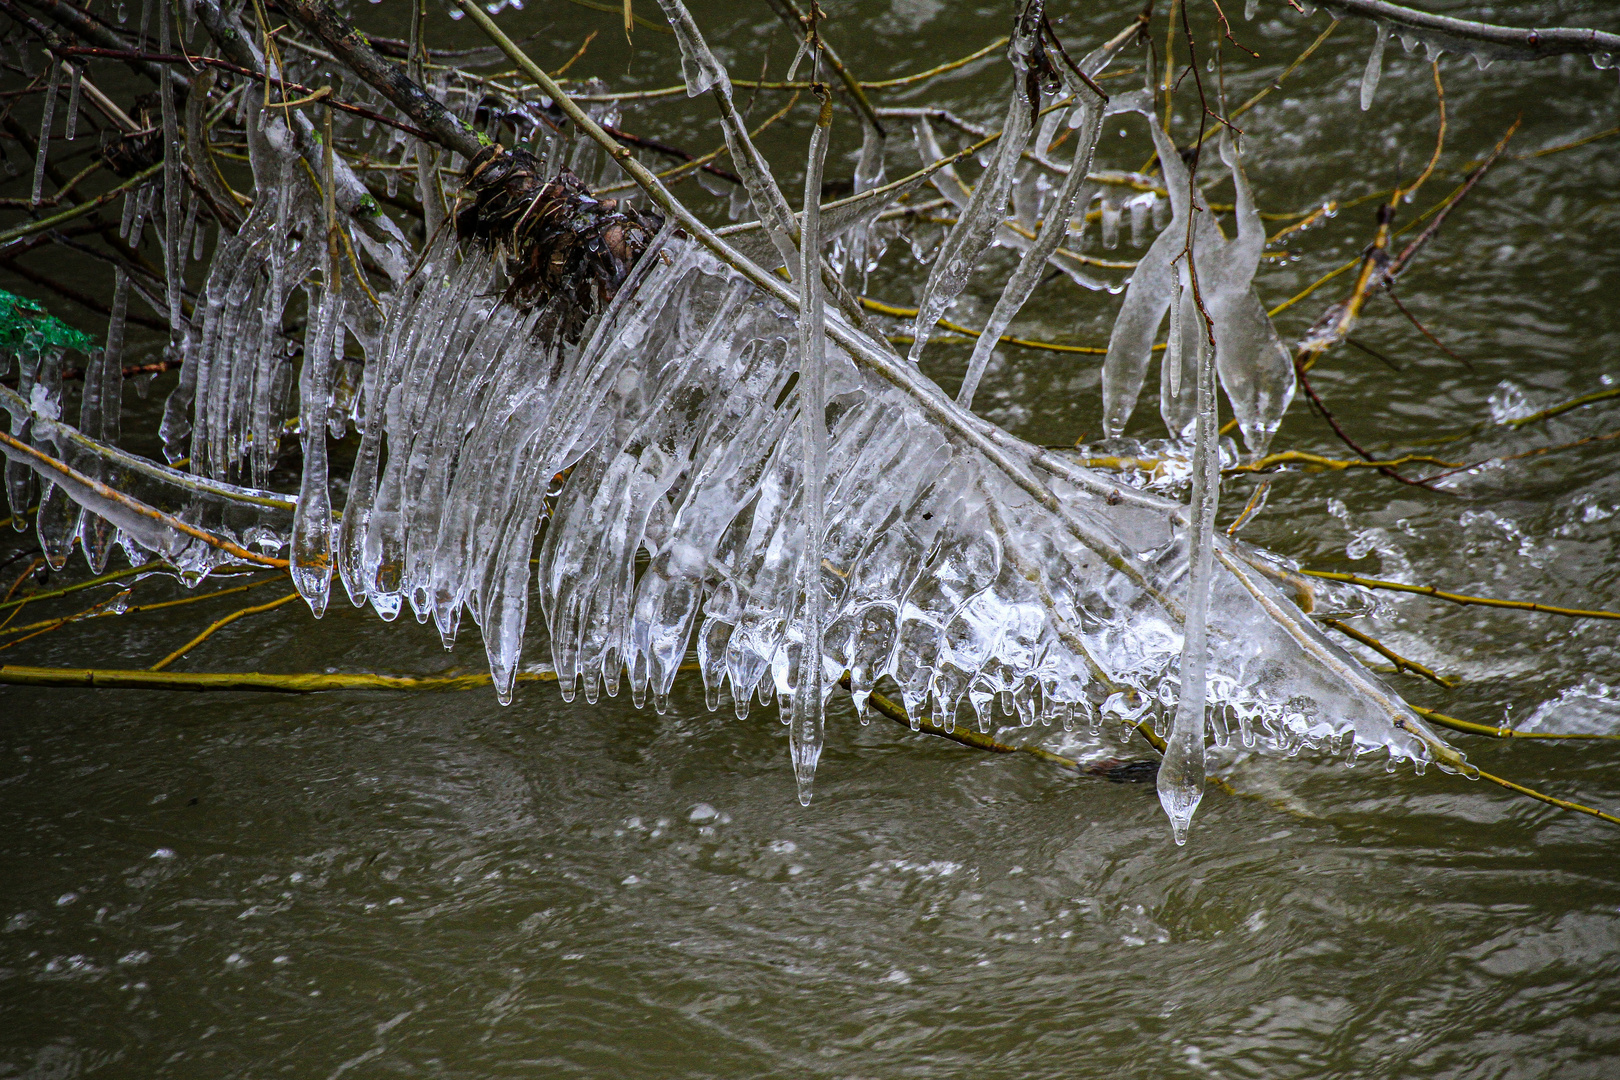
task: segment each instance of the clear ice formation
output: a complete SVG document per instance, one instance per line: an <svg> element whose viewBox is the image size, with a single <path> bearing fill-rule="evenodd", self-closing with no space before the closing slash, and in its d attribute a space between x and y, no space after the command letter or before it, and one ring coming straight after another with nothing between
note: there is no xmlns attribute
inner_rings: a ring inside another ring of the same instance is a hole
<svg viewBox="0 0 1620 1080"><path fill-rule="evenodd" d="M804 550L795 591L804 597L799 662L790 679L796 689L789 706L790 750L801 804L809 805L813 778L824 744L824 704L838 673L826 672L822 663L826 604L818 579L824 556L824 514L828 432L826 421L826 343L825 308L820 270L821 249L820 198L832 123L832 100L824 90L819 118L811 136L802 207L797 328L800 465L803 489L800 505Z"/></svg>
<svg viewBox="0 0 1620 1080"><path fill-rule="evenodd" d="M1034 193L1014 202L1023 204L1022 224L1033 227L1038 210L1046 214L1031 246L1006 283L986 325L975 344L956 402L964 408L971 408L973 397L999 340L1046 272L1046 264L1069 232L1077 203L1083 208L1082 191L1088 198L1093 188L1087 181L1101 128L1106 102L1076 74L1063 67L1064 87L1079 103L1074 111L1075 146L1070 167L1057 194L1047 202ZM1078 66L1091 78L1100 73L1118 49L1105 47L1084 58ZM1049 146L1060 113L1053 111L1036 142L1037 150ZM1034 169L1026 170L1018 191L1034 186L1040 175Z"/></svg>
<svg viewBox="0 0 1620 1080"><path fill-rule="evenodd" d="M352 597L390 619L407 605L452 643L464 612L480 626L499 696L509 702L522 656L531 595L537 600L563 697L615 695L627 676L633 700L664 709L688 645L695 645L708 705L718 709L727 690L739 718L755 699L791 711L805 633L806 578L817 583L825 604L822 670L848 673L859 711L879 678L892 677L910 714L953 725L963 704L985 730L997 704L1024 723L1146 717L1174 706L1189 565L1185 506L1116 485L1003 433L959 409L923 380L897 385L898 368L875 370L876 345L857 359L830 337L825 343L826 461L823 561L808 567L798 410L797 316L670 227L578 347L535 338L545 310L522 313L498 301L496 266L441 239L391 314L365 388L361 444L336 556ZM1358 748L1420 759L1438 742L1405 706L1317 631L1269 579L1279 571L1259 553L1217 535L1209 617L1211 718L1219 742L1233 725L1247 744L1259 738L1290 749L1352 736ZM835 310L825 322L854 335Z"/></svg>
<svg viewBox="0 0 1620 1080"><path fill-rule="evenodd" d="M912 326L911 360L918 361L938 321L960 294L1002 221L1023 152L1029 140L1039 100L1031 100L1028 79L1032 56L1040 44L1044 6L1042 0L1021 0L1007 54L1013 69L1013 86L1001 132L992 156L935 257Z"/></svg>
<svg viewBox="0 0 1620 1080"><path fill-rule="evenodd" d="M1252 285L1267 237L1235 144L1225 129L1218 138L1221 156L1234 180L1236 236L1224 238L1198 192L1190 191L1201 212L1191 214L1189 173L1176 149L1155 121L1149 104L1145 112L1157 148L1172 209L1172 218L1137 264L1112 331L1103 370L1103 430L1108 437L1120 437L1136 405L1149 366L1154 340L1176 294L1190 290L1191 278L1184 253L1190 238L1200 294L1214 324L1217 372L1248 449L1257 456L1265 452L1297 387L1291 358ZM1186 398L1192 385L1176 368L1185 368L1191 356L1184 344L1197 332L1190 324L1200 317L1194 302L1177 304L1181 327L1169 330L1170 340L1184 342L1175 350L1182 362L1161 372L1161 407L1172 436L1183 436L1197 409Z"/></svg>
<svg viewBox="0 0 1620 1080"><path fill-rule="evenodd" d="M1390 32L1390 24L1379 21L1376 25L1375 44L1370 52L1361 83L1359 103L1363 112L1371 108L1380 78L1385 48Z"/></svg>
<svg viewBox="0 0 1620 1080"><path fill-rule="evenodd" d="M1220 459L1214 353L1209 333L1201 333L1195 343L1197 357L1195 379L1196 414L1190 516L1184 527L1190 567L1187 579L1183 642L1178 673L1179 691L1156 784L1161 803L1171 823L1173 838L1179 846L1186 842L1192 817L1205 791L1205 720L1208 697L1208 615L1214 564L1215 523L1220 491Z"/></svg>
<svg viewBox="0 0 1620 1080"><path fill-rule="evenodd" d="M239 558L219 544L290 557L300 590L318 613L334 571L350 600L391 621L406 607L453 644L464 615L480 627L498 696L509 703L527 644L547 649L565 699L620 691L665 710L680 663L694 648L708 705L746 715L754 700L811 723L794 734L797 771L807 783L821 712L796 693L808 672L822 675L822 694L846 671L861 718L876 682L891 678L912 717L991 728L997 707L1022 723L1166 722L1190 764L1193 732L1291 750L1329 744L1460 769L1463 760L1296 607L1286 563L1212 530L1203 494L1191 509L1014 438L961 406L837 309L820 312L765 292L670 225L576 344L548 331L558 312L506 304L499 258L440 233L412 273L358 229L350 234L392 272L381 308L325 256L325 216L287 127L250 83L243 100L257 199L238 233L221 233L183 341L183 377L165 412L166 453L191 459L187 472L146 460L117 447L123 317L135 281L118 279L106 350L90 358L76 428L62 417L61 354L34 344L0 359L0 375L16 366L17 390L0 385L10 429L5 480L13 509L30 506L35 476L46 484L37 526L47 557L64 561L77 535L94 569L119 545L133 562L162 557L191 582ZM1133 276L1108 354L1105 385L1112 435L1130 414L1166 311L1179 329L1161 369L1161 410L1176 437L1209 425L1213 394L1181 252L1189 213L1186 170L1156 125L1172 213ZM1251 288L1263 235L1234 146L1220 146L1237 186L1237 237L1225 240L1201 213L1195 247L1200 287L1215 324L1214 364L1252 450L1262 450L1292 392L1292 367ZM975 261L992 234L1006 243L1005 204L1038 252L1081 222L1095 178L1085 172L1098 115L1080 99L1069 169L1017 165L1033 124L1028 108L1009 110L1010 135L971 195L948 169L918 180L960 195L961 235L947 245ZM830 208L819 223L789 214L761 157L757 204L772 236L751 250L785 262L781 239L811 237L800 278L825 241L870 227L882 198ZM264 490L292 400L296 401L305 465L298 498ZM352 417L361 438L340 518L330 509L322 429L340 438ZM313 317L298 366L282 336L282 311L300 287ZM691 86L726 95L696 29L682 38ZM127 200L126 229L177 204L153 185ZM862 150L861 192L882 184L882 145ZM197 241L164 225L164 258L176 261ZM926 161L942 158L925 116L913 128ZM1166 779L1186 807L1187 774L1172 757ZM1212 439L1199 438L1195 458L1206 471L1219 466ZM1141 199L1128 209L1133 233L1155 212ZM1049 147L1059 122L1046 118L1036 150ZM350 343L365 360L357 377L345 351ZM1008 312L1028 293L1008 283ZM1113 107L1152 107L1125 93ZM931 306L951 291L931 281Z"/></svg>

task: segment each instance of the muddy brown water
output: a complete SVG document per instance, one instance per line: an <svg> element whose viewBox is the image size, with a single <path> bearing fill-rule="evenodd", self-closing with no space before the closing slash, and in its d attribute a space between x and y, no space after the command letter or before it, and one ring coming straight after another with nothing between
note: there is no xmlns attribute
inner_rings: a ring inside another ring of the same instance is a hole
<svg viewBox="0 0 1620 1080"><path fill-rule="evenodd" d="M1220 766L1249 798L1206 797L1187 847L1175 848L1151 785L1113 785L856 720L838 697L813 805L800 808L775 713L709 714L698 686L681 682L665 716L620 699L563 704L553 687L526 685L507 709L490 694L261 696L0 688L0 1077L982 1076L1602 1078L1620 1075L1620 829L1452 776L1300 757L1250 756ZM1545 404L1610 386L1620 374L1620 138L1499 165L1400 284L1401 299L1466 365L1437 350L1387 301L1375 302L1355 336L1400 366L1342 347L1319 367L1315 384L1350 433L1380 450L1486 427L1435 452L1470 460L1574 442L1620 429L1620 407L1603 403L1515 431L1490 424L1493 405ZM1316 567L1581 607L1620 607L1615 442L1598 441L1461 475L1431 492L1366 472L1281 474L1249 537ZM1392 41L1374 109L1356 102L1372 27L1344 22L1317 55L1242 121L1262 208L1283 213L1363 196L1419 169L1433 147L1436 108L1428 66ZM1389 597L1370 631L1462 684L1450 692L1400 676L1410 699L1471 719L1557 731L1620 732L1617 624L1446 605L1421 597ZM1510 154L1555 147L1617 125L1617 79L1584 59L1517 65L1442 61L1450 119L1442 168L1402 221L1442 196L1522 113ZM451 654L408 618L388 626L338 600L318 624L297 604L235 623L175 666L178 671L478 671L483 649L470 627ZM962 55L1004 33L1005 4L830 2L828 35L862 78L900 76ZM1066 444L1098 430L1097 358L1006 349L978 395L987 415L1027 437ZM500 18L550 68L599 31L574 73L626 88L668 85L678 76L671 38L641 28L628 45L614 13L534 0ZM241 599L85 623L5 650L0 661L44 665L146 667ZM1620 744L1501 742L1455 737L1481 767L1596 806L1620 808ZM1295 238L1260 272L1260 295L1274 305L1357 253L1372 234L1370 202ZM1237 101L1269 83L1328 23L1268 0L1234 30L1262 59L1227 56L1227 95ZM710 3L695 12L739 77L784 71L794 49L765 6ZM1021 335L1102 344L1118 299L1049 281L1015 327ZM993 124L1006 67L987 61L883 101L936 104ZM719 141L707 108L680 100L628 112L622 126L702 153ZM1612 4L1568 0L1494 4L1503 22L1620 27ZM1053 3L1072 52L1124 25L1139 5ZM1296 401L1276 446L1342 457L1345 449ZM805 106L761 141L792 186L812 113ZM1098 164L1134 169L1147 155L1140 119L1108 122ZM897 242L868 292L910 304L922 279ZM982 322L1010 262L997 253L952 316ZM1088 756L1151 756L1139 743L1007 731ZM129 445L150 450L164 381L144 401L130 392ZM1285 336L1298 334L1341 290L1336 283L1278 318ZM859 129L840 111L829 175L849 176ZM34 254L26 263L106 289L96 265ZM403 4L353 5L363 26L400 33ZM949 342L934 350L930 371L953 389L968 352ZM476 45L473 29L434 15L435 43ZM725 205L688 182L679 189L719 221ZM1158 435L1154 403L1144 398L1132 433ZM63 317L99 333L98 318L49 300ZM159 601L183 590L154 580L137 595ZM890 176L914 158L903 137L890 155ZM27 608L26 620L77 609L66 602ZM1184 82L1177 132L1196 123ZM1225 519L1254 483L1231 481Z"/></svg>

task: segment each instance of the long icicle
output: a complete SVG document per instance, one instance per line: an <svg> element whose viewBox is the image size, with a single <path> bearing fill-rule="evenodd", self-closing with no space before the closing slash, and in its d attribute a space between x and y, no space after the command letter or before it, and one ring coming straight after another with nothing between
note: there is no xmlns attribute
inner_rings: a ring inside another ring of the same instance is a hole
<svg viewBox="0 0 1620 1080"><path fill-rule="evenodd" d="M1197 372L1197 413L1190 514L1186 528L1189 570L1177 708L1156 782L1161 804L1169 817L1176 845L1185 844L1192 819L1202 797L1205 784L1204 726L1207 695L1207 618L1213 573L1215 516L1218 506L1220 474L1219 433L1215 384L1215 357L1212 328L1207 323L1202 326ZM1198 303L1196 294L1182 301ZM1179 328L1171 326L1171 335L1179 334Z"/></svg>
<svg viewBox="0 0 1620 1080"><path fill-rule="evenodd" d="M130 280L121 264L115 270L115 285L104 349L87 364L80 410L80 431L110 445L119 441L123 382L122 371ZM115 528L101 516L85 512L80 525L82 550L92 574L99 574L105 570L115 535ZM96 479L106 481L106 475L97 475Z"/></svg>
<svg viewBox="0 0 1620 1080"><path fill-rule="evenodd" d="M968 201L936 255L912 325L911 362L918 363L937 323L959 296L996 228L1000 225L1022 153L1030 137L1034 115L1038 111L1040 91L1029 82L1031 56L1040 43L1044 0L1021 0L1008 52L1013 68L1013 88L999 142L989 164L979 178Z"/></svg>
<svg viewBox="0 0 1620 1080"><path fill-rule="evenodd" d="M175 87L172 67L166 64L162 67L160 84L162 129L164 138L163 203L163 248L170 335L170 359L178 359L183 332L182 292L183 286L183 258L180 250L181 206L180 136L175 103ZM160 25L160 50L167 55L171 47L170 17L166 9L157 12Z"/></svg>
<svg viewBox="0 0 1620 1080"><path fill-rule="evenodd" d="M812 134L805 180L800 249L799 282L801 305L797 324L800 359L798 390L803 462L802 503L806 545L801 561L804 596L803 640L790 717L791 754L801 805L811 802L813 778L823 745L826 678L822 660L825 599L821 573L824 521L824 482L827 463L825 318L823 290L820 271L820 201L823 174L832 121L832 98L829 89L819 84L814 89L822 105Z"/></svg>
<svg viewBox="0 0 1620 1080"><path fill-rule="evenodd" d="M331 109L327 108L324 145L327 166L322 178L325 216L325 253L319 315L310 328L311 344L305 356L299 383L300 411L299 423L304 458L291 547L291 577L317 619L323 615L329 599L332 574L331 517L326 444L331 391L329 375L332 354L340 339L340 241L335 211L332 159Z"/></svg>
<svg viewBox="0 0 1620 1080"><path fill-rule="evenodd" d="M52 56L50 60L51 66L45 97L42 106L41 125L31 191L31 205L37 207L41 205L43 196L43 184L47 167L49 143L53 126L56 101L59 93L62 64Z"/></svg>
<svg viewBox="0 0 1620 1080"><path fill-rule="evenodd" d="M1046 218L1030 251L1026 253L1007 282L983 332L976 342L965 377L957 395L957 403L965 409L971 408L974 395L1000 338L1046 272L1046 261L1056 250L1067 234L1079 193L1087 184L1096 144L1100 136L1106 99L1095 98L1089 86L1075 92L1087 94L1077 133L1076 145L1069 172L1059 193L1047 209Z"/></svg>

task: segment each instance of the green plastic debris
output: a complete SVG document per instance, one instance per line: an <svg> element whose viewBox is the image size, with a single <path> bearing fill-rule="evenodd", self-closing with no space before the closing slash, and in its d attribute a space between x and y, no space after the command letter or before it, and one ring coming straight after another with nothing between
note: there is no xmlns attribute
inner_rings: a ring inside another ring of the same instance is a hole
<svg viewBox="0 0 1620 1080"><path fill-rule="evenodd" d="M52 316L39 303L0 289L0 351L15 353L31 352L36 354L50 348L72 349L86 354L96 347L95 339Z"/></svg>

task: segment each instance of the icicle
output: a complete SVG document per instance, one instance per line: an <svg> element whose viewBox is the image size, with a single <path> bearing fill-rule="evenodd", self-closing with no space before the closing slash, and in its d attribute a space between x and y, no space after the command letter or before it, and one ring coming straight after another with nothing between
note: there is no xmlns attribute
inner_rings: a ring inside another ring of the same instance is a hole
<svg viewBox="0 0 1620 1080"><path fill-rule="evenodd" d="M1132 247L1143 247L1149 242L1148 229L1151 217L1152 207L1156 197L1153 192L1146 192L1131 199L1128 203Z"/></svg>
<svg viewBox="0 0 1620 1080"><path fill-rule="evenodd" d="M140 245L152 204L157 185L149 182L138 188L135 194L135 209L132 217L127 240L133 248Z"/></svg>
<svg viewBox="0 0 1620 1080"><path fill-rule="evenodd" d="M1219 495L1220 461L1214 350L1206 327L1200 344L1197 380L1198 413L1191 499L1186 529L1189 566L1179 693L1174 718L1156 782L1161 803L1170 820L1175 843L1183 845L1205 786L1205 713L1208 689L1206 676L1208 653L1207 623L1214 566L1214 528Z"/></svg>
<svg viewBox="0 0 1620 1080"><path fill-rule="evenodd" d="M1046 272L1046 261L1057 249L1066 235L1082 190L1088 194L1094 189L1087 179L1101 130L1103 104L1084 86L1075 92L1082 95L1087 107L1086 121L1077 131L1073 157L1061 190L1047 212L1032 249L1022 258L1009 278L984 330L976 342L957 400L964 409L970 408L976 391L1000 338Z"/></svg>
<svg viewBox="0 0 1620 1080"><path fill-rule="evenodd" d="M160 76L161 120L164 141L163 196L163 247L167 304L170 328L169 357L178 360L184 324L183 307L183 265L180 247L182 178L179 150L181 143L175 105L175 88L172 65L162 64ZM159 13L160 33L160 51L166 54L170 51L170 20L166 11Z"/></svg>
<svg viewBox="0 0 1620 1080"><path fill-rule="evenodd" d="M1363 74L1360 91L1360 107L1362 111L1370 110L1380 78L1385 47L1391 31L1390 23L1378 22L1376 29L1376 37Z"/></svg>
<svg viewBox="0 0 1620 1080"><path fill-rule="evenodd" d="M78 66L70 65L70 85L65 122L64 137L66 141L74 141L76 137L77 122L80 107L82 72Z"/></svg>
<svg viewBox="0 0 1620 1080"><path fill-rule="evenodd" d="M958 211L967 206L972 191L962 182L953 165L947 165L940 168L931 175L930 182ZM947 156L940 147L933 130L925 116L918 116L913 122L914 141L922 166L927 167Z"/></svg>
<svg viewBox="0 0 1620 1080"><path fill-rule="evenodd" d="M177 248L183 271L185 262L190 260L194 242L193 236L198 226L199 199L194 197L189 187L184 187L182 191L183 217Z"/></svg>
<svg viewBox="0 0 1620 1080"><path fill-rule="evenodd" d="M323 183L325 213L323 278L318 315L308 330L309 341L299 379L299 424L304 455L299 496L293 524L290 572L296 588L318 619L324 614L329 598L333 570L330 493L328 481L327 418L331 400L330 373L332 354L342 343L341 305L343 297L333 182L331 113L328 108L324 143L326 167Z"/></svg>
<svg viewBox="0 0 1620 1080"><path fill-rule="evenodd" d="M1117 249L1119 242L1120 227L1122 219L1124 201L1119 191L1112 187L1105 187L1101 202L1101 228L1102 246L1107 250Z"/></svg>
<svg viewBox="0 0 1620 1080"><path fill-rule="evenodd" d="M59 92L62 65L52 57L46 93L43 101L41 123L35 167L32 183L31 202L35 208L41 204L56 102Z"/></svg>
<svg viewBox="0 0 1620 1080"><path fill-rule="evenodd" d="M42 495L35 523L42 553L53 570L64 569L77 535L81 510L66 490L59 485L47 485ZM48 420L56 420L61 416L62 374L63 358L60 350L50 349L40 356L37 379L31 395L34 410ZM36 446L42 441L36 424L35 439Z"/></svg>
<svg viewBox="0 0 1620 1080"><path fill-rule="evenodd" d="M1224 128L1221 134L1221 157L1230 167L1237 192L1235 214L1238 235L1228 240L1217 231L1198 194L1189 195L1190 180L1186 168L1158 124L1151 125L1172 206L1172 219L1139 261L1113 328L1103 372L1104 433L1111 438L1120 435L1134 408L1150 358L1153 338L1170 302L1177 278L1172 266L1186 248L1189 228L1202 299L1215 327L1216 361L1220 379L1251 453L1263 454L1296 388L1291 358L1254 290L1253 281L1265 243L1265 231L1234 145ZM1192 204L1200 208L1189 227L1188 219ZM1167 412L1180 417L1180 406Z"/></svg>
<svg viewBox="0 0 1620 1080"><path fill-rule="evenodd" d="M35 486L35 473L24 461L7 456L4 473L7 499L13 530L23 533L28 527L26 515ZM17 393L22 402L31 401L39 364L38 352L26 345L15 354L19 371ZM8 415L11 436L26 442L31 432L32 419L26 412L18 411ZM6 365L0 365L0 373L6 370Z"/></svg>
<svg viewBox="0 0 1620 1080"><path fill-rule="evenodd" d="M279 421L273 414L274 396L271 392L276 373L282 364L279 354L283 314L288 290L286 280L286 255L280 244L272 243L270 247L270 278L259 329L259 346L253 370L249 425L250 473L255 484L264 485L274 466L280 442ZM295 158L288 154L281 163L280 183L275 193L263 193L277 200L275 236L287 236L294 197Z"/></svg>
<svg viewBox="0 0 1620 1080"><path fill-rule="evenodd" d="M1172 438L1185 439L1193 435L1192 429L1197 417L1196 376L1201 337L1202 317L1192 297L1189 277L1182 259L1173 270L1166 347L1161 363L1160 408L1161 415Z"/></svg>
<svg viewBox="0 0 1620 1080"><path fill-rule="evenodd" d="M118 235L121 240L128 241L130 236L137 210L141 188L133 191L126 191L122 197L122 209Z"/></svg>
<svg viewBox="0 0 1620 1080"><path fill-rule="evenodd" d="M202 260L207 251L207 242L208 222L199 220L193 232L190 256L192 261L197 262ZM193 204L194 210L200 200L194 199Z"/></svg>
<svg viewBox="0 0 1620 1080"><path fill-rule="evenodd" d="M1031 55L1040 42L1043 0L1021 0L1008 53L1014 70L1013 88L996 151L935 258L912 328L913 342L908 354L914 363L919 361L938 320L959 296L990 239L1001 223L1013 180L1031 132L1037 103L1028 96L1027 77Z"/></svg>
<svg viewBox="0 0 1620 1080"><path fill-rule="evenodd" d="M1201 281L1207 279L1205 301L1216 324L1216 360L1220 383L1227 396L1249 452L1257 456L1265 454L1297 387L1291 353L1282 341L1252 284L1266 243L1266 232L1237 148L1229 130L1223 129L1219 138L1220 156L1231 172L1236 194L1234 212L1236 235L1225 242L1210 228L1211 237L1200 239L1198 252Z"/></svg>
<svg viewBox="0 0 1620 1080"><path fill-rule="evenodd" d="M791 703L791 751L800 803L810 805L814 773L823 747L826 676L822 659L825 597L822 573L824 481L827 464L825 321L820 264L820 205L822 178L832 122L832 98L828 91L818 87L822 105L811 139L804 191L799 282L800 310L798 319L799 375L798 389L803 483L801 501L805 536L804 551L800 561L804 606L798 676Z"/></svg>
<svg viewBox="0 0 1620 1080"><path fill-rule="evenodd" d="M839 248L843 253L839 270L844 281L858 280L860 288L864 290L867 276L876 266L882 255L885 243L874 230L874 222L864 221L850 229L845 237L839 239ZM859 194L882 185L885 179L884 157L886 138L870 125L865 125L862 147L853 175L853 194Z"/></svg>
<svg viewBox="0 0 1620 1080"><path fill-rule="evenodd" d="M715 58L703 38L690 13L680 0L658 0L675 34L681 52L683 76L688 97L696 97L713 88L717 88L728 98L731 93L731 85L726 70Z"/></svg>
<svg viewBox="0 0 1620 1080"><path fill-rule="evenodd" d="M79 428L81 432L107 445L116 445L120 438L123 380L122 371L127 309L131 282L123 267L115 268L115 284L104 349L92 356L86 369L80 409ZM81 542L85 558L92 572L98 574L105 569L117 530L101 516L85 512L80 527ZM100 471L93 478L106 482L107 477Z"/></svg>

